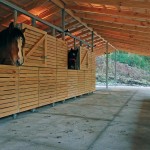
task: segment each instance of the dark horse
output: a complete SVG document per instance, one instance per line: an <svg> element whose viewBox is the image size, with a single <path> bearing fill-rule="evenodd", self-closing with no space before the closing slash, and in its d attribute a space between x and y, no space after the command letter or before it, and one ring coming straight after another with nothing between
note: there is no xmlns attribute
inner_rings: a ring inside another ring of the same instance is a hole
<svg viewBox="0 0 150 150"><path fill-rule="evenodd" d="M78 56L79 52L78 54L79 50L77 49L73 49L71 48L68 53L68 69L77 69L75 70L79 69L79 61L78 63L79 59L79 54Z"/></svg>
<svg viewBox="0 0 150 150"><path fill-rule="evenodd" d="M11 22L8 28L7 28L0 32L0 64L13 65L11 64L18 66L22 65L24 61L23 54L23 47L25 43L25 38L23 32L24 34L25 29L21 30L18 28L14 27L14 26L13 22Z"/></svg>

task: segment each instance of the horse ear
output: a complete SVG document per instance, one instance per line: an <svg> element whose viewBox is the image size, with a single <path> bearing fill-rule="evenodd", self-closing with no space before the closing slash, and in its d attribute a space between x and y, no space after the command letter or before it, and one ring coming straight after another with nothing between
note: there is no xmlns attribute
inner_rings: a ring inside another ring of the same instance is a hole
<svg viewBox="0 0 150 150"><path fill-rule="evenodd" d="M22 29L22 33L24 33L27 28L23 28L25 29Z"/></svg>
<svg viewBox="0 0 150 150"><path fill-rule="evenodd" d="M14 27L14 23L12 21L9 25L9 30L12 30Z"/></svg>

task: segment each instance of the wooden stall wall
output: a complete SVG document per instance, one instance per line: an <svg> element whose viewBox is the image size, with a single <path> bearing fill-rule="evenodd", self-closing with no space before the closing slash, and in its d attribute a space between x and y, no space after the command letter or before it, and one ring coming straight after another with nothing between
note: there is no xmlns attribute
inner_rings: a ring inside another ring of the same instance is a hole
<svg viewBox="0 0 150 150"><path fill-rule="evenodd" d="M25 60L24 65L29 66L45 66L46 64L47 48L47 34L46 32L31 26L24 24L22 24L22 28L26 28L25 33L24 33L26 41L25 43L24 52Z"/></svg>
<svg viewBox="0 0 150 150"><path fill-rule="evenodd" d="M68 97L68 87L67 89L68 83L67 85L68 74L67 70L63 69L57 69L57 76L56 74L57 78L56 76L57 81L55 82L57 82L56 85L57 89L56 87L56 101L55 102L61 101L67 99Z"/></svg>
<svg viewBox="0 0 150 150"><path fill-rule="evenodd" d="M85 94L85 71L83 70L78 70L78 95L82 95Z"/></svg>
<svg viewBox="0 0 150 150"><path fill-rule="evenodd" d="M29 110L36 108L56 102L65 100L69 98L74 97L85 94L91 92L95 90L95 57L94 53L86 49L81 47L82 56L80 61L82 61L81 70L68 70L67 63L68 51L66 42L59 40L36 28L23 24L22 27L27 29L25 33L26 42L24 50L25 58L25 62L23 66L19 67L12 66L0 65L0 118L13 114Z"/></svg>
<svg viewBox="0 0 150 150"><path fill-rule="evenodd" d="M18 95L19 111L22 112L28 110L33 109L38 107L38 99L39 95L38 94L39 88L38 84L39 86L38 72L38 68L36 67L32 67L24 66L22 67L18 67L19 73L18 81L19 79L18 86Z"/></svg>
<svg viewBox="0 0 150 150"><path fill-rule="evenodd" d="M68 98L75 97L78 95L78 71L76 70L68 70L68 75L67 79L68 83L68 89L67 87L68 91Z"/></svg>
<svg viewBox="0 0 150 150"><path fill-rule="evenodd" d="M84 91L83 92L83 93L87 93L95 91L95 73L96 69L95 62L95 53L91 51L91 50L84 47L83 49L82 45L79 49L80 49L80 70L78 71L79 83L78 82L79 86L79 90L80 88ZM84 81L83 78L83 73L84 75ZM81 81L79 80L83 80L83 82ZM83 90L83 86L84 86L84 90ZM84 72L81 72L82 71Z"/></svg>
<svg viewBox="0 0 150 150"><path fill-rule="evenodd" d="M10 66L3 65L0 65L0 118L3 117L19 112L18 107L18 71L16 67L12 66L11 65L11 69Z"/></svg>
<svg viewBox="0 0 150 150"><path fill-rule="evenodd" d="M57 53L56 48L56 38L52 36L48 35L47 36L47 56L45 53L46 59L46 63L47 67L54 68L56 68L56 51Z"/></svg>
<svg viewBox="0 0 150 150"><path fill-rule="evenodd" d="M56 101L56 69L54 68L39 68L39 106L47 105L48 104L52 103Z"/></svg>
<svg viewBox="0 0 150 150"><path fill-rule="evenodd" d="M92 52L91 55L91 62L92 60L91 67L91 81L92 79L91 83L92 81L91 87L91 91L95 91L96 79L96 57L95 52Z"/></svg>
<svg viewBox="0 0 150 150"><path fill-rule="evenodd" d="M67 79L68 75L67 68L67 43L65 41L58 39L56 41L56 61L57 59L56 64L56 69L57 67L56 72L56 100L55 102L61 101L67 99L68 94L66 93L68 92L67 85Z"/></svg>
<svg viewBox="0 0 150 150"><path fill-rule="evenodd" d="M56 41L56 45L57 57L56 55L57 59L56 57L57 61L56 64L58 69L61 68L59 69L63 69L67 70L68 66L68 60L67 62L68 58L67 60L68 54L67 43L65 41L58 39Z"/></svg>
<svg viewBox="0 0 150 150"><path fill-rule="evenodd" d="M88 49L84 47L80 47L79 51L80 49L80 70L88 70L89 66L88 58L89 54L89 50Z"/></svg>

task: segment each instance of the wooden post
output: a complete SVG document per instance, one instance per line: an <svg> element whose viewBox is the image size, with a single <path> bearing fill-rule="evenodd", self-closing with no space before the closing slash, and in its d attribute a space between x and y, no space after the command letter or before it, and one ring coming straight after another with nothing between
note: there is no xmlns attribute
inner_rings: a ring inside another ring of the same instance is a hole
<svg viewBox="0 0 150 150"><path fill-rule="evenodd" d="M74 50L76 47L76 39L74 37Z"/></svg>
<svg viewBox="0 0 150 150"><path fill-rule="evenodd" d="M52 27L51 26L52 30L52 36L54 36L55 38L56 34L56 30Z"/></svg>
<svg viewBox="0 0 150 150"><path fill-rule="evenodd" d="M115 51L115 86L117 83L116 75L117 77L116 68L116 49Z"/></svg>
<svg viewBox="0 0 150 150"><path fill-rule="evenodd" d="M93 53L94 41L94 32L92 30L92 51Z"/></svg>
<svg viewBox="0 0 150 150"><path fill-rule="evenodd" d="M62 30L64 31L65 30L65 11L66 10L62 9ZM64 32L62 34L62 39L65 40L65 32Z"/></svg>
<svg viewBox="0 0 150 150"><path fill-rule="evenodd" d="M18 14L17 10L14 10L14 26L16 26L17 22L17 18Z"/></svg>
<svg viewBox="0 0 150 150"><path fill-rule="evenodd" d="M82 46L82 42L80 40L80 46Z"/></svg>
<svg viewBox="0 0 150 150"><path fill-rule="evenodd" d="M36 27L36 19L34 18L32 18L32 26Z"/></svg>

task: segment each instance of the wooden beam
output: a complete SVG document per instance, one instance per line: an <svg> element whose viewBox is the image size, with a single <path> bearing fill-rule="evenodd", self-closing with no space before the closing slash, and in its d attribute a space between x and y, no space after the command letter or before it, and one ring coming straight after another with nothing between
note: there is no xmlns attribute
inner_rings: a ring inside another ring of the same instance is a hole
<svg viewBox="0 0 150 150"><path fill-rule="evenodd" d="M70 29L70 28L74 27L79 24L79 22L75 20L75 21L72 22L67 24L65 27L66 29Z"/></svg>
<svg viewBox="0 0 150 150"><path fill-rule="evenodd" d="M139 32L150 32L150 28L145 26L141 26L143 27L135 25L130 25L121 23L111 22L98 21L92 20L92 21L87 19L83 19L81 20L87 24L88 25L92 25L90 24L95 25L96 25L100 27L102 26L115 28L119 29L128 30Z"/></svg>
<svg viewBox="0 0 150 150"><path fill-rule="evenodd" d="M58 0L51 0L53 3L61 8L64 8L67 13L75 19L76 20L80 22L78 23L80 23L85 27L91 31L93 31L93 29L87 26L87 24L83 22L82 21L80 18L75 16L73 12L73 11L66 9L65 9L65 5L62 1ZM94 31L94 34L99 37L103 39L101 36ZM81 2L81 1L80 0L80 2ZM104 40L105 40L105 39L104 38ZM111 46L112 46L112 45L111 44Z"/></svg>
<svg viewBox="0 0 150 150"><path fill-rule="evenodd" d="M66 12L70 15L76 20L79 22L88 29L92 31L92 29L86 25L86 24L82 22L80 18L76 17L75 17L74 13L70 10L65 9L65 6L63 2L59 0L51 0L53 3L61 8L64 8Z"/></svg>
<svg viewBox="0 0 150 150"><path fill-rule="evenodd" d="M81 39L87 42L92 43L92 41L90 37L92 36L90 35L86 36L81 38ZM95 37L94 39L94 43L98 41L100 41L98 42L102 41L99 37ZM73 44L74 43L73 39L72 41L67 41L68 44ZM88 39L87 40L87 38L88 38Z"/></svg>
<svg viewBox="0 0 150 150"><path fill-rule="evenodd" d="M87 13L76 13L75 16L76 16L83 19L83 18L90 19L91 21L95 20L93 21L103 21L117 23L129 24L134 25L142 26L146 26L150 27L150 21L146 20L139 20L130 18L120 17L116 17L108 15L96 14L98 15Z"/></svg>
<svg viewBox="0 0 150 150"><path fill-rule="evenodd" d="M89 32L89 30L86 30L82 31L80 33L74 34L72 35L79 37L83 35L84 37L84 34L88 34ZM73 38L69 37L67 38L66 39L67 42L69 40Z"/></svg>
<svg viewBox="0 0 150 150"><path fill-rule="evenodd" d="M129 44L133 46L137 46L143 48L149 48L150 46L150 41L149 43L145 42L142 42L138 41L140 42L136 41L132 41L121 39L116 38L118 39L115 38L107 38L109 37L106 38L110 43L115 42L126 44Z"/></svg>
<svg viewBox="0 0 150 150"><path fill-rule="evenodd" d="M95 51L96 56L100 56L105 54L106 52L106 46L101 46L103 47L94 48L94 53ZM109 46L108 53L111 53L115 51L115 49ZM105 45L106 45L106 44L105 43Z"/></svg>
<svg viewBox="0 0 150 150"><path fill-rule="evenodd" d="M148 44L150 43L150 37L146 38L141 38L140 36L140 38L135 35L134 37L131 37L123 35L112 34L106 33L103 34L103 33L100 34L104 37L115 39L126 40L136 42L134 41Z"/></svg>
<svg viewBox="0 0 150 150"><path fill-rule="evenodd" d="M104 5L111 5L119 7L121 6L125 7L138 8L142 8L149 9L150 7L150 2L148 1L140 1L126 0L81 0L83 1L79 0L74 1L77 2L79 2L80 4L80 2L88 4L87 3L95 4ZM70 1L72 0L68 0L66 1Z"/></svg>
<svg viewBox="0 0 150 150"><path fill-rule="evenodd" d="M91 25L94 29L95 30L99 33L105 33L103 34L108 33L113 33L111 34L116 33L119 35L126 35L130 37L134 37L135 36L143 38L149 37L148 38L150 37L150 33L149 32L147 33L139 32L123 30L115 28L116 29L107 27L100 27L102 28L98 27L100 28L94 27L94 25Z"/></svg>
<svg viewBox="0 0 150 150"><path fill-rule="evenodd" d="M112 42L112 44L113 44L118 48L116 49L121 48L120 50L124 50L129 49L127 50L132 50L132 52L139 54L142 54L140 53L144 54L145 52L145 55L150 56L150 48L142 48L137 46L133 46L129 44L125 44L117 42ZM131 51L128 51L128 53L129 52Z"/></svg>
<svg viewBox="0 0 150 150"><path fill-rule="evenodd" d="M145 47L142 48L136 45L132 45L127 43L121 43L117 41L112 41L113 45L114 44L118 46L116 47L121 46L123 47L123 45L125 49L125 47L129 48L134 49L138 51L142 51L147 50L145 51L150 50L149 46L148 48L143 48Z"/></svg>
<svg viewBox="0 0 150 150"><path fill-rule="evenodd" d="M115 16L120 16L134 18L142 18L149 19L150 17L150 15L144 11L145 12L141 13L132 11L127 10L129 11L120 10L116 9L117 10L113 9L99 8L93 6L93 7L86 6L72 5L66 5L66 9L74 10L78 10L78 11L82 12L97 13L94 15L99 14L103 14Z"/></svg>
<svg viewBox="0 0 150 150"><path fill-rule="evenodd" d="M70 31L68 32L72 34L78 31L82 30L86 27L83 26L80 26L80 27L70 30ZM61 38L61 35L60 35L58 36L57 37L57 38Z"/></svg>
<svg viewBox="0 0 150 150"><path fill-rule="evenodd" d="M46 1L42 0L38 2L37 1L33 1L28 4L30 5L26 5L25 7L23 7L24 10L29 11L35 7L41 6L41 5ZM13 19L13 12L11 13L6 17L8 18L2 19L4 20L0 21L0 24L4 24L8 22L10 22L11 19ZM24 17L19 15L21 15L21 13L19 12L18 13L18 17ZM18 19L19 21L19 18Z"/></svg>

